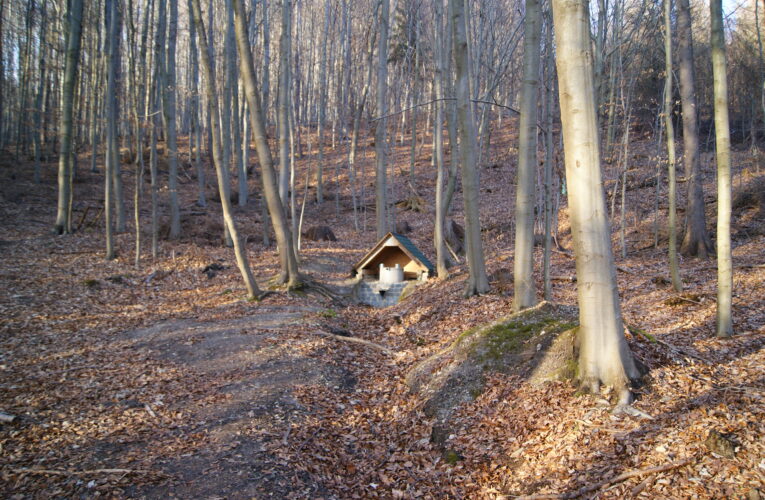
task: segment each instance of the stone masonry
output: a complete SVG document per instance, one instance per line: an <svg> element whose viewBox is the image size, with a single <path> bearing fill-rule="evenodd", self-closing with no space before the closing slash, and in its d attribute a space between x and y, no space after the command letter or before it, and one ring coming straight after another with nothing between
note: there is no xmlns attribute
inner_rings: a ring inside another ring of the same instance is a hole
<svg viewBox="0 0 765 500"><path fill-rule="evenodd" d="M394 284L381 285L378 281L360 281L356 287L356 296L360 302L376 307L387 307L397 304L401 294L404 289L410 282L406 281Z"/></svg>

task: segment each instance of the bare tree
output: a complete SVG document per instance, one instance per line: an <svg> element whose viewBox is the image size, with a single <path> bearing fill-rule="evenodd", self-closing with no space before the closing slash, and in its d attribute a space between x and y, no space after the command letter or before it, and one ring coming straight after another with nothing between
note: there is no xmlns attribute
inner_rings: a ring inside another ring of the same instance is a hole
<svg viewBox="0 0 765 500"><path fill-rule="evenodd" d="M382 237L388 232L387 176L387 154L386 150L387 136L387 121L384 117L387 112L388 47L388 41L390 10L389 0L380 0L378 51L377 92L377 112L380 117L376 124L375 139L376 171L375 191L376 197L376 230L378 239Z"/></svg>
<svg viewBox="0 0 765 500"><path fill-rule="evenodd" d="M451 15L453 20L453 50L457 82L456 88L457 96L457 118L460 140L461 164L465 221L465 232L466 252L469 271L469 276L465 291L466 296L485 293L489 288L486 272L482 245L478 199L479 190L476 157L476 134L472 103L470 98L469 83L470 68L466 33L464 0L450 0Z"/></svg>
<svg viewBox="0 0 765 500"><path fill-rule="evenodd" d="M289 116L288 111L290 107L290 71L291 35L291 16L292 4L291 0L282 0L282 28L279 57L280 67L278 102L279 176L279 194L282 204L286 207L288 203L289 173Z"/></svg>
<svg viewBox="0 0 765 500"><path fill-rule="evenodd" d="M728 109L727 69L725 39L723 23L722 0L710 0L712 61L714 78L714 107L715 123L718 197L717 238L717 258L718 280L716 333L718 337L728 337L733 334L732 315L732 266L730 226L731 222L731 178L730 135Z"/></svg>
<svg viewBox="0 0 765 500"><path fill-rule="evenodd" d="M74 160L73 155L73 118L74 92L81 42L81 30L83 6L82 0L72 0L67 11L67 41L63 85L61 96L61 110L59 132L58 198L57 215L54 229L57 234L66 234L71 233L72 229L70 208L72 201L72 173Z"/></svg>
<svg viewBox="0 0 765 500"><path fill-rule="evenodd" d="M207 95L212 117L210 121L212 130L212 151L218 182L224 221L232 238L238 267L243 277L249 298L254 299L258 298L261 294L250 267L246 249L240 237L233 217L231 203L223 170L225 169L221 152L221 142L217 94L215 87L215 70L211 61L207 35L204 26L200 4L200 0L191 0L193 21L196 25L200 43L200 57L206 80Z"/></svg>
<svg viewBox="0 0 765 500"><path fill-rule="evenodd" d="M297 261L292 242L292 236L283 206L278 194L277 178L266 136L265 126L257 97L257 88L255 76L255 69L249 45L242 0L233 0L235 17L236 39L240 57L240 70L244 81L245 93L250 111L251 126L261 167L263 189L274 229L281 262L281 272L278 281L287 284L290 289L299 286L300 281Z"/></svg>
<svg viewBox="0 0 765 500"><path fill-rule="evenodd" d="M534 263L534 239L535 173L537 161L537 97L539 81L541 26L541 8L539 0L526 0L526 7L523 62L524 68L523 86L521 92L521 106L519 148L516 197L516 229L514 267L514 292L513 308L516 312L536 304L535 286L533 277Z"/></svg>
<svg viewBox="0 0 765 500"><path fill-rule="evenodd" d="M672 77L672 40L671 17L671 6L672 0L664 0L665 51L665 69L664 106L664 116L668 156L668 194L669 212L668 216L669 246L668 250L671 281L674 289L679 292L683 287L679 272L677 248L676 199L676 161L674 127L672 117L673 92Z"/></svg>
<svg viewBox="0 0 765 500"><path fill-rule="evenodd" d="M684 154L685 174L688 180L688 190L686 214L687 218L685 233L681 250L686 255L706 258L712 249L711 241L707 230L703 192L703 179L699 155L698 123L693 50L691 11L689 0L678 0L677 27L679 42L679 83L682 105Z"/></svg>
<svg viewBox="0 0 765 500"><path fill-rule="evenodd" d="M596 392L601 383L615 387L623 405L630 402L629 380L637 378L638 373L624 336L605 199L601 179L600 154L594 93L589 17L586 0L553 0L553 6L562 125L564 142L566 175L569 192L569 208L576 258L580 329L579 377L584 387Z"/></svg>
<svg viewBox="0 0 765 500"><path fill-rule="evenodd" d="M107 143L105 177L104 217L106 226L106 259L111 260L115 258L116 254L114 247L113 234L112 209L113 186L116 186L115 178L117 165L119 161L119 154L117 140L117 122L118 118L117 99L117 70L118 72L121 27L120 10L117 4L118 0L105 0L105 18L107 50L106 49L107 66L106 113Z"/></svg>

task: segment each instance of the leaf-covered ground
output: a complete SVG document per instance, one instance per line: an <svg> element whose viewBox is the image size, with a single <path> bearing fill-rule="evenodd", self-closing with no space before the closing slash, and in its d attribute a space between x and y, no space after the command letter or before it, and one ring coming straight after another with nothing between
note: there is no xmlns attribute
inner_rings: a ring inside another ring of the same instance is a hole
<svg viewBox="0 0 765 500"><path fill-rule="evenodd" d="M465 265L457 266L447 282L430 281L398 306L377 310L336 301L314 289L289 294L279 291L259 302L246 302L231 250L221 246L220 207L210 186L207 208L196 207L194 169L185 163L181 177L184 236L180 241L161 240L158 259L150 258L149 204L142 204L143 256L139 269L133 266L132 202L128 203L128 232L117 235L118 260L103 261L102 176L87 172L84 154L75 186L74 236L51 235L55 211L55 164L45 163L42 185L32 185L32 164L3 153L0 159L0 411L17 418L0 426L0 494L7 498L47 497L356 498L511 498L519 496L625 498L758 498L765 493L765 243L758 163L746 150L736 153L734 188L738 196L734 217L734 339L714 339L716 272L714 260L681 259L684 293L674 293L667 282L665 187L659 189L658 247L654 247L655 143L636 143L630 156L626 219L627 258L617 258L619 285L631 349L649 370L634 405L644 416L613 414L607 395L581 395L572 384L561 382L535 388L515 376L492 375L486 392L457 411L444 446L431 443L432 422L422 413L423 400L410 393L403 379L410 368L470 328L509 313L512 283L499 279L486 296L462 299ZM305 227L328 223L338 237L337 243L303 241L302 268L313 280L343 291L353 263L374 243L373 213L361 213L355 232L342 146L328 155L327 201L320 207L308 200ZM505 120L481 169L483 239L489 272L512 267L515 152L511 121ZM396 218L410 222L412 239L431 257L434 175L427 142L418 152L415 188L427 203L424 212L397 211ZM236 210L256 277L264 289L278 270L274 247L263 247L259 198ZM554 301L575 305L574 265L564 203L558 225L561 248L552 254ZM396 143L393 150L393 199L409 197L408 145ZM358 170L368 206L373 192L372 153L365 139ZM394 355L325 335L342 330L393 350ZM712 183L707 182L708 226L713 227L716 202ZM132 200L133 166L124 167L127 198ZM307 154L298 161L299 180L314 160ZM619 205L616 201L614 247L619 256ZM608 165L606 187L610 195L618 168ZM714 179L709 153L705 154L706 179ZM462 198L457 191L454 216L460 220Z"/></svg>

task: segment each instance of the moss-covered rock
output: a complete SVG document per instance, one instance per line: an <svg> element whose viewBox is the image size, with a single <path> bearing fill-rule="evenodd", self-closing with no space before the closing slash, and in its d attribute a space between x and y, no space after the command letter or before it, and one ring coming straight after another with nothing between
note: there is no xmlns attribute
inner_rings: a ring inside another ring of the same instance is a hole
<svg viewBox="0 0 765 500"><path fill-rule="evenodd" d="M447 348L416 365L407 376L407 382L411 390L423 396L426 400L424 407L425 413L445 425L456 407L479 396L484 391L486 375L491 372L514 374L527 378L533 383L574 377L577 370L574 354L577 320L576 308L543 303L535 307L506 317L492 323L465 331Z"/></svg>

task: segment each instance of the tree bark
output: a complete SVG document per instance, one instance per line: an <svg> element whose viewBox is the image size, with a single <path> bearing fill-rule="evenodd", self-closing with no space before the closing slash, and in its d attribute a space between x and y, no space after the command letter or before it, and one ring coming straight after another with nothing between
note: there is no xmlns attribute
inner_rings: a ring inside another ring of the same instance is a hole
<svg viewBox="0 0 765 500"><path fill-rule="evenodd" d="M291 0L282 0L282 33L280 43L280 74L278 100L279 162L279 196L282 204L285 208L288 206L289 170L289 120L290 94L291 14L292 6Z"/></svg>
<svg viewBox="0 0 765 500"><path fill-rule="evenodd" d="M191 0L193 21L196 25L199 36L201 63L206 76L206 90L211 113L212 151L219 186L219 190L225 223L233 240L236 258L238 267L243 277L249 298L255 299L262 294L253 276L249 263L246 249L240 238L233 216L231 203L228 194L224 188L226 179L223 173L224 166L221 151L220 127L217 96L215 89L215 74L214 67L211 61L207 36L204 26L200 4L200 0Z"/></svg>
<svg viewBox="0 0 765 500"><path fill-rule="evenodd" d="M711 18L711 42L714 83L714 110L715 120L718 197L717 236L717 255L718 283L716 332L718 337L728 337L733 334L732 315L732 265L730 228L731 220L731 177L730 136L728 108L727 71L726 52L723 23L722 0L710 0Z"/></svg>
<svg viewBox="0 0 765 500"><path fill-rule="evenodd" d="M105 7L107 50L107 76L106 105L107 149L106 154L104 211L106 228L106 260L112 260L116 257L113 238L112 205L113 189L117 166L119 159L117 136L117 74L119 61L118 56L120 45L120 34L121 30L120 9L116 4L119 0L106 0Z"/></svg>
<svg viewBox="0 0 765 500"><path fill-rule="evenodd" d="M624 336L605 199L602 185L596 111L595 107L588 7L585 0L554 0L553 4L561 114L565 154L566 175L569 192L569 207L576 259L580 328L579 376L583 386L596 391L601 383L615 387L622 403L628 403L630 398L628 386L630 379L637 378L638 373Z"/></svg>
<svg viewBox="0 0 765 500"><path fill-rule="evenodd" d="M679 78L682 107L685 175L688 180L688 192L686 210L687 222L681 250L684 255L707 258L712 248L711 241L706 226L706 222L703 189L703 178L699 156L698 124L695 85L695 73L693 63L693 52L691 10L689 0L678 0L677 23L679 42Z"/></svg>
<svg viewBox="0 0 765 500"><path fill-rule="evenodd" d="M71 182L73 163L73 120L74 92L81 42L81 31L83 4L83 0L72 0L69 6L67 29L68 30L63 85L61 96L61 110L59 136L58 196L57 215L54 229L57 234L69 234L72 230L69 210L72 200Z"/></svg>
<svg viewBox="0 0 765 500"><path fill-rule="evenodd" d="M664 115L668 157L668 197L669 209L668 220L669 242L669 263L672 286L675 291L680 292L683 287L679 272L677 248L676 199L676 160L674 126L672 116L673 99L672 72L672 41L671 18L671 0L664 0L665 53L665 66Z"/></svg>
<svg viewBox="0 0 765 500"><path fill-rule="evenodd" d="M513 310L517 312L536 304L535 286L533 276L534 264L534 223L535 193L535 169L537 162L537 97L539 82L541 23L541 9L539 0L526 0L526 7L523 62L524 68L523 85L521 93L521 106L518 168L517 173L516 206L516 229L514 267L514 291Z"/></svg>
<svg viewBox="0 0 765 500"><path fill-rule="evenodd" d="M299 286L299 276L297 260L293 247L291 234L284 209L278 194L277 177L274 169L270 151L266 137L265 125L263 121L257 97L257 88L255 78L255 69L250 50L244 16L244 7L241 0L233 0L235 16L236 39L240 57L240 68L245 88L245 93L250 110L251 126L261 167L263 189L276 237L282 269L279 281L287 284L290 289Z"/></svg>
<svg viewBox="0 0 765 500"><path fill-rule="evenodd" d="M378 238L382 238L388 231L387 177L387 160L386 156L387 136L386 130L387 122L386 118L381 118L377 121L375 137L376 174L375 178L376 218L376 230ZM388 40L390 11L389 0L380 0L381 5L379 23L377 89L377 112L380 117L387 115Z"/></svg>
<svg viewBox="0 0 765 500"><path fill-rule="evenodd" d="M434 8L435 12L434 33L435 42L434 47L435 69L433 82L435 102L434 135L434 159L437 172L435 200L436 208L434 231L434 243L436 251L436 270L439 280L448 278L447 259L447 252L445 244L445 232L446 210L444 199L445 170L443 148L443 126L444 122L443 79L444 56L443 51L443 31L444 27L443 18L443 0L435 0Z"/></svg>
<svg viewBox="0 0 765 500"><path fill-rule="evenodd" d="M460 140L461 164L465 221L465 237L469 276L465 291L465 297L485 293L489 288L482 247L479 208L479 184L476 160L476 134L474 118L469 88L469 78L470 72L465 19L465 7L464 0L450 0L451 12L453 23L453 45L457 84L457 118Z"/></svg>

